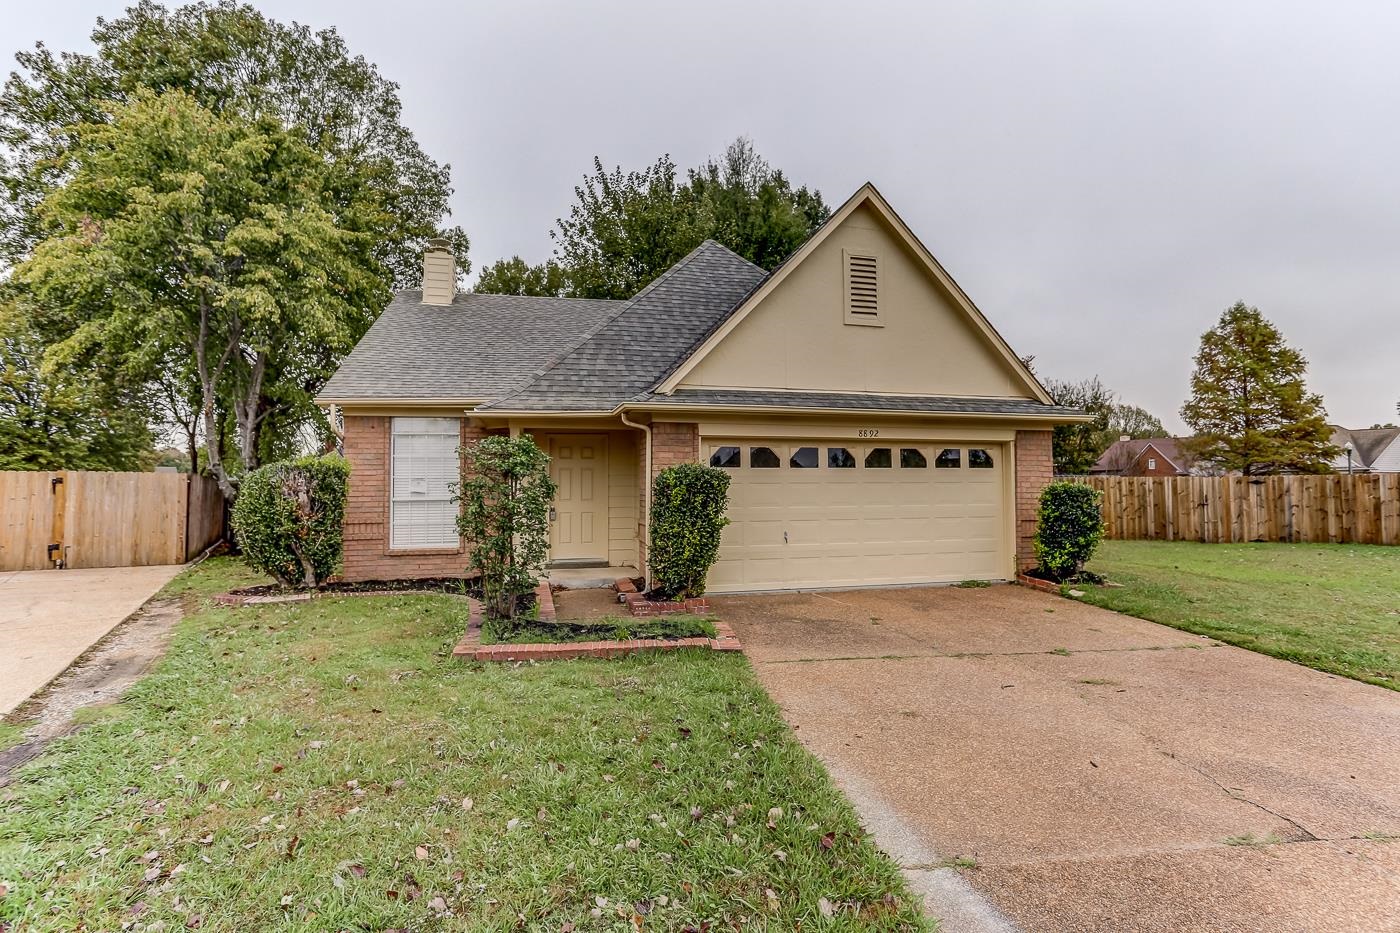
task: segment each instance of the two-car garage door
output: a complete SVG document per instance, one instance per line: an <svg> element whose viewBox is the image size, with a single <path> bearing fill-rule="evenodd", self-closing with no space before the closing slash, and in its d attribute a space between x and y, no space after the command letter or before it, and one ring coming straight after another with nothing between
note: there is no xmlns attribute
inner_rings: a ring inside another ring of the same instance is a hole
<svg viewBox="0 0 1400 933"><path fill-rule="evenodd" d="M732 472L728 526L708 582L712 592L960 581L967 579L1000 579L1008 576L1008 508L1002 443L882 440L854 443L848 440L704 438L701 451L711 465Z"/></svg>

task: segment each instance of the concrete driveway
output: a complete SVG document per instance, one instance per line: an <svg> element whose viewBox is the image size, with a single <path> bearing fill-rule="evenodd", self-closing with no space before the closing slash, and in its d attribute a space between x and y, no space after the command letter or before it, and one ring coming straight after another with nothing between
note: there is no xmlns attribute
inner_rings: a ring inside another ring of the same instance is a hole
<svg viewBox="0 0 1400 933"><path fill-rule="evenodd" d="M100 569L50 570L0 573L0 715L8 714L64 670L96 642L137 609L182 569L182 565Z"/></svg>
<svg viewBox="0 0 1400 933"><path fill-rule="evenodd" d="M996 586L713 598L717 610L739 633L760 678L806 745L825 761L879 840L897 858L948 930L1400 930L1400 695L1022 587ZM976 868L938 867L953 858L971 859Z"/></svg>

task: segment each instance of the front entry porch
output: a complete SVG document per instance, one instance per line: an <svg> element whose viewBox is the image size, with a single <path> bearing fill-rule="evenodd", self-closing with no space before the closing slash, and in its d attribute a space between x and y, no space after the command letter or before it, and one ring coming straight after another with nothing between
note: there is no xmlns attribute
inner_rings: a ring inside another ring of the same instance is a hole
<svg viewBox="0 0 1400 933"><path fill-rule="evenodd" d="M550 457L550 471L557 490L551 513L549 581L574 588L610 585L621 576L636 577L640 561L640 537L642 449L640 431L593 428L589 430L522 428L521 433L530 434Z"/></svg>
<svg viewBox="0 0 1400 933"><path fill-rule="evenodd" d="M564 566L551 565L546 571L548 580L551 585L562 586L568 589L587 589L611 587L618 579L634 579L640 576L638 568L631 565L611 565L590 567Z"/></svg>

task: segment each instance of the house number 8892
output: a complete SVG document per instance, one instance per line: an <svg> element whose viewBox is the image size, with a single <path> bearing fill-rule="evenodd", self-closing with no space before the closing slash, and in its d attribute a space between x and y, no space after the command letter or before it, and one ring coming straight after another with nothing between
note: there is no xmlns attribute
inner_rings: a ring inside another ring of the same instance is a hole
<svg viewBox="0 0 1400 933"><path fill-rule="evenodd" d="M858 429L858 437L863 438L874 438L879 436L879 429L867 428L862 429Z"/></svg>

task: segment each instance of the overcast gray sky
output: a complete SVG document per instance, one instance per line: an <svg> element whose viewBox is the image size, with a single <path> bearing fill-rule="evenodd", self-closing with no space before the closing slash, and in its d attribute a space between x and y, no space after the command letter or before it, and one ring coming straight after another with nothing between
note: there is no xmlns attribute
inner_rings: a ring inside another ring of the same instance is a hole
<svg viewBox="0 0 1400 933"><path fill-rule="evenodd" d="M1357 428L1395 419L1400 380L1400 7L1395 3L1185 2L866 3L652 2L468 4L411 0L261 0L256 5L273 17L337 29L402 88L405 118L429 153L453 167L455 221L469 230L474 266L517 252L533 262L549 253L548 231L596 153L609 164L640 168L665 151L688 167L746 133L771 162L837 205L867 179L873 181L1014 346L1053 379L1099 375L1127 400L1148 407L1176 430L1199 335L1238 297L1258 306L1311 361L1310 385L1324 396L1331 419ZM100 0L3 1L0 25L6 55L39 39L58 49L86 50L94 16L118 14L125 3Z"/></svg>

